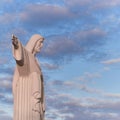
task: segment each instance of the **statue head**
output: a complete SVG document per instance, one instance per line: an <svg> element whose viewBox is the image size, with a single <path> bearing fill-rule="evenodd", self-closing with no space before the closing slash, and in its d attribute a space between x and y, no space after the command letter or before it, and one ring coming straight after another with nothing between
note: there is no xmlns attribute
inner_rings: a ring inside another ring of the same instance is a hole
<svg viewBox="0 0 120 120"><path fill-rule="evenodd" d="M32 36L28 42L25 48L30 52L34 54L38 53L39 51L40 53L41 47L42 49L44 39L41 35L37 34L36 34Z"/></svg>

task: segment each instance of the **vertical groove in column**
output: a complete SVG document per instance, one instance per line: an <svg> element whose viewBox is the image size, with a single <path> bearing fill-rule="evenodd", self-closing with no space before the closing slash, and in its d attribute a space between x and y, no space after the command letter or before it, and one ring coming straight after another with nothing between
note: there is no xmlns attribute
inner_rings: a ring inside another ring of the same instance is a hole
<svg viewBox="0 0 120 120"><path fill-rule="evenodd" d="M24 112L25 116L25 120L27 120L27 113L26 108L27 104L26 100L27 96L27 89L26 91L27 87L27 82L26 84L27 80L27 78L26 80L27 76L24 81L24 94L25 92L24 96L24 100L25 104L24 102L25 106Z"/></svg>
<svg viewBox="0 0 120 120"><path fill-rule="evenodd" d="M23 82L24 78L22 78L21 83L21 120L23 120Z"/></svg>
<svg viewBox="0 0 120 120"><path fill-rule="evenodd" d="M22 114L23 118L23 120L25 120L25 84L26 76L23 80L23 84L21 85L23 86L22 89L23 87L22 92L23 99L22 97L23 102L22 107L23 105L22 112L23 116Z"/></svg>
<svg viewBox="0 0 120 120"><path fill-rule="evenodd" d="M24 111L23 113L24 109L24 90L23 92L24 87L23 83L25 78L23 78L22 81L22 95L21 93L22 97L21 95L22 100L21 98L22 102L22 112L21 110L22 116L22 120L24 120Z"/></svg>
<svg viewBox="0 0 120 120"><path fill-rule="evenodd" d="M20 89L19 102L19 120L21 120L21 110L22 112L21 100L22 99L21 96L22 91L21 93L22 88L21 87L23 77L22 79L21 77L20 82Z"/></svg>
<svg viewBox="0 0 120 120"><path fill-rule="evenodd" d="M29 100L28 105L28 112L29 120L31 120L31 116L30 118L31 113L30 104L31 104L30 101L31 100L30 95L30 86L31 78L30 80L31 75L29 78L28 85L28 102Z"/></svg>
<svg viewBox="0 0 120 120"><path fill-rule="evenodd" d="M14 91L14 120L16 119L16 103L15 105L17 97L16 95L16 91ZM17 90L17 89L16 88L16 90Z"/></svg>
<svg viewBox="0 0 120 120"><path fill-rule="evenodd" d="M19 103L19 93L20 89L19 91L20 87L20 79L18 85L17 98L17 119L15 120L19 120L19 105L18 107Z"/></svg>
<svg viewBox="0 0 120 120"><path fill-rule="evenodd" d="M32 92L32 89L31 91L32 87L31 84L32 86L32 75L31 75L29 83L29 110L30 116L29 114L30 120L32 120L32 106L31 108L32 102L31 103L32 98L32 94L31 96Z"/></svg>
<svg viewBox="0 0 120 120"><path fill-rule="evenodd" d="M19 105L20 107L20 120L22 120L22 81L23 77L20 81L20 99L19 97L20 101Z"/></svg>
<svg viewBox="0 0 120 120"><path fill-rule="evenodd" d="M18 110L18 120L20 120L20 105L19 107L20 101L20 87L21 81L20 83L21 80L19 78L19 82L18 95L18 104L17 102Z"/></svg>
<svg viewBox="0 0 120 120"><path fill-rule="evenodd" d="M28 107L29 105L28 92L28 87L29 83L28 82L29 78L27 79L26 80L26 110L27 114L25 115L27 115L26 120L29 120L29 111Z"/></svg>
<svg viewBox="0 0 120 120"><path fill-rule="evenodd" d="M17 120L16 116L18 115L16 113L17 109L17 97L18 87L16 86L14 93L14 120Z"/></svg>

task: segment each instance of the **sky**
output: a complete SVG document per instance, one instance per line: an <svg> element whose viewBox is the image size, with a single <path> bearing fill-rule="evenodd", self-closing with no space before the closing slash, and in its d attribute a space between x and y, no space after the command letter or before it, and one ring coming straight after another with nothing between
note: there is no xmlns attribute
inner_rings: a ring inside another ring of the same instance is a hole
<svg viewBox="0 0 120 120"><path fill-rule="evenodd" d="M41 51L37 56L41 66L44 77L45 85L46 112L45 116L46 120L120 120L120 79L119 81L120 75L120 29L120 0L59 0L0 0L0 120L12 120L13 116L13 106L12 83L12 79L14 71L15 65L15 61L12 54L12 47L11 38L12 34L17 36L24 46L33 34L40 34L45 37L44 45Z"/></svg>

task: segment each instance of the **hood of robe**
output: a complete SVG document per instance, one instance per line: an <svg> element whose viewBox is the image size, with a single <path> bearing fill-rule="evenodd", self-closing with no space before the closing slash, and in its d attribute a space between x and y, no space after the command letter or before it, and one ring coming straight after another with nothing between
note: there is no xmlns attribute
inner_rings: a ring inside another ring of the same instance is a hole
<svg viewBox="0 0 120 120"><path fill-rule="evenodd" d="M39 39L42 39L40 38L44 39L43 36L42 36L38 34L34 34L30 39L26 45L25 47L29 52L33 53L33 50L38 40L39 42Z"/></svg>

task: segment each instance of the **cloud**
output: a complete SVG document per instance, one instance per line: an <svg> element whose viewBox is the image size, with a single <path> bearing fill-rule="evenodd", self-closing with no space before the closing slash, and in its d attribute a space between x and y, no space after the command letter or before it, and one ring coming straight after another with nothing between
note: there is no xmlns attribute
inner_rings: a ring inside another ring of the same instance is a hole
<svg viewBox="0 0 120 120"><path fill-rule="evenodd" d="M44 49L42 50L43 56L44 57L56 60L60 60L64 58L68 58L69 59L73 58L73 56L87 56L86 58L92 57L96 54L95 52L97 51L98 47L103 45L105 44L105 40L104 39L106 35L106 32L98 28L94 28L94 29L87 30L74 32L74 33L63 35L59 35L48 37L46 39L47 43L45 45ZM99 56L100 55L98 53L96 56L97 59L97 55ZM50 40L47 40L48 39Z"/></svg>
<svg viewBox="0 0 120 120"><path fill-rule="evenodd" d="M7 113L6 112L2 110L0 110L0 115L3 114Z"/></svg>
<svg viewBox="0 0 120 120"><path fill-rule="evenodd" d="M4 105L4 103L8 104L12 104L13 102L13 98L11 97L12 91L12 77L7 75L3 77L0 77L0 100Z"/></svg>
<svg viewBox="0 0 120 120"><path fill-rule="evenodd" d="M1 0L1 1L9 3L7 2L13 2L13 0Z"/></svg>
<svg viewBox="0 0 120 120"><path fill-rule="evenodd" d="M0 63L1 65L7 63L8 62L7 58L0 58Z"/></svg>
<svg viewBox="0 0 120 120"><path fill-rule="evenodd" d="M17 15L16 14L6 13L2 14L4 15L0 15L0 21L1 25L9 25L13 23L13 21L14 23L17 17Z"/></svg>
<svg viewBox="0 0 120 120"><path fill-rule="evenodd" d="M111 0L109 3L109 0L100 1L96 0L83 0L85 1L81 0L73 0L75 1L69 0L70 1L64 0L66 5L71 8L75 8L79 9L79 8L84 10L85 8L90 10L91 8L94 9L92 8L96 9L100 9L104 8L107 9L113 7L119 6L120 5L120 1L118 0Z"/></svg>
<svg viewBox="0 0 120 120"><path fill-rule="evenodd" d="M118 0L111 0L109 3L109 0L105 0L104 2L100 1L99 2L97 1L93 6L95 7L93 8L98 8L96 9L101 8L102 9L103 8L107 9L108 8L115 7L120 5L120 1ZM97 3L98 2L98 5Z"/></svg>
<svg viewBox="0 0 120 120"><path fill-rule="evenodd" d="M30 26L32 25L34 27L40 27L45 26L43 27L47 26L46 27L55 25L56 24L63 22L63 21L66 22L69 20L74 19L75 15L69 12L69 10L65 7L58 6L56 5L57 6L53 5L41 4L30 4L28 5L27 5L22 13L20 13L20 17L21 21L22 22L26 25L30 25Z"/></svg>
<svg viewBox="0 0 120 120"><path fill-rule="evenodd" d="M9 96L6 94L0 93L0 102L3 104L7 104L5 105L10 104L10 105L13 104L13 97Z"/></svg>
<svg viewBox="0 0 120 120"><path fill-rule="evenodd" d="M105 71L109 71L111 69L108 67L104 67L103 70Z"/></svg>
<svg viewBox="0 0 120 120"><path fill-rule="evenodd" d="M92 82L93 79L97 78L97 79L101 78L101 74L97 72L93 73L87 72L86 71L83 75L78 78L78 80L79 80L83 82Z"/></svg>
<svg viewBox="0 0 120 120"><path fill-rule="evenodd" d="M0 70L0 74L6 74L10 75L13 74L14 68L15 67L11 67L7 66L9 67L1 67ZM8 65L8 64L7 63L7 65Z"/></svg>
<svg viewBox="0 0 120 120"><path fill-rule="evenodd" d="M3 77L1 78L0 76L0 88L10 89L11 87L12 77L10 76L6 76L8 77Z"/></svg>
<svg viewBox="0 0 120 120"><path fill-rule="evenodd" d="M64 59L69 61L74 57L78 56L83 57L87 59L93 58L95 59L99 59L103 56L105 55L105 54L97 50L96 48L103 45L106 42L103 40L106 36L106 32L103 30L99 28L95 28L83 30L80 30L81 28L75 32L73 27L70 30L72 29L72 33L71 31L67 32L65 31L69 31L64 27L63 27L64 31L60 28L63 34L60 34L60 32L56 35L51 35L46 37L46 41L45 41L47 45L44 48L42 55L42 57L51 59L56 62L57 61L63 61L64 63ZM71 21L73 21L77 18L79 19L81 16L71 11L68 7L64 6L53 5L43 4L29 4L25 6L23 7L25 7L22 12L19 11L17 15L13 13L11 15L7 13L3 14L1 21L9 20L7 18L7 16L12 23L16 19L20 21L15 24L19 24L21 29L17 29L11 30L21 38L23 44L26 40L24 39L28 39L27 36L28 34L40 31L44 32L44 31L41 27L46 25L48 29L49 24L51 27L50 32L52 28L54 33L55 29L53 28L59 23L63 25L63 26L67 24ZM80 1L82 3L81 5L87 4L90 2L87 0L85 1ZM32 27L32 31L31 28L29 33L29 27ZM76 25L76 21L75 23L71 22L74 24L72 25ZM76 0L75 3L76 5L78 1ZM87 20L90 22L89 17ZM20 37L24 35L24 38ZM73 26L69 25L67 25L71 27ZM69 2L72 4L72 1ZM24 26L21 25L24 24Z"/></svg>
<svg viewBox="0 0 120 120"><path fill-rule="evenodd" d="M73 120L81 118L81 120L85 120L89 118L89 120L107 120L118 120L119 118L119 102L110 102L107 100L100 101L100 98L96 99L92 97L91 96L92 101L88 102L86 101L85 103L85 98L82 97L81 99L76 98L71 95L70 97L68 94L57 94L57 93L53 95L51 96L53 97L47 97L47 109L46 118L50 119L55 118L63 119L68 120ZM105 110L104 111L104 112L101 111ZM48 95L50 96L50 94Z"/></svg>
<svg viewBox="0 0 120 120"><path fill-rule="evenodd" d="M41 66L49 70L55 70L61 68L57 65L55 64L45 63L40 64L43 65Z"/></svg>
<svg viewBox="0 0 120 120"><path fill-rule="evenodd" d="M69 32L71 30L81 29L82 28L77 26L81 26L84 28L86 26L93 25L93 26L98 22L95 16L91 15L93 14L87 11L91 11L88 9L89 3L87 7L83 5L91 2L87 1L89 0L85 0L85 2L81 1L80 2L76 0L73 2L70 0L70 2L65 2L65 4L64 6L49 4L26 4L26 5L23 10L19 13L19 19L20 25L22 25L25 29L29 30L33 30L31 32L41 31L43 32L47 32L43 30L47 30L48 31L47 35L50 32L54 33L57 32L59 33L65 31ZM75 10L72 10L72 8L68 6L70 5L75 6ZM58 29L59 31L59 32L57 31Z"/></svg>
<svg viewBox="0 0 120 120"><path fill-rule="evenodd" d="M0 120L12 120L12 117L7 115L8 114L4 115L0 115Z"/></svg>
<svg viewBox="0 0 120 120"><path fill-rule="evenodd" d="M66 81L58 80L53 80L49 83L50 85L48 86L52 86L53 89L57 91L58 89L59 92L63 91L67 91L64 93L67 93L71 95L72 94L78 92L80 94L81 93L85 93L91 95L95 95L104 97L103 96L103 92L105 97L105 93L101 90L94 87L95 88L90 87L86 84L84 84L76 80L72 81L74 80L64 80ZM72 93L70 92L71 90L72 88Z"/></svg>
<svg viewBox="0 0 120 120"><path fill-rule="evenodd" d="M88 107L94 110L99 109L106 111L111 111L115 113L119 113L120 107L119 109L120 102L114 102L105 100L103 101L96 103L98 104L91 105Z"/></svg>
<svg viewBox="0 0 120 120"><path fill-rule="evenodd" d="M67 1L69 0L64 0L64 2L66 6L67 7L72 11L74 11L74 13L78 13L82 12L83 15L83 13L86 14L88 13L88 9L90 8L91 4L93 4L93 1L92 3L93 0L83 0L85 1L81 0L76 0L72 1L72 0Z"/></svg>
<svg viewBox="0 0 120 120"><path fill-rule="evenodd" d="M104 61L101 62L101 63L109 65L113 64L120 63L120 58L115 58L117 59L112 59Z"/></svg>
<svg viewBox="0 0 120 120"><path fill-rule="evenodd" d="M80 94L84 94L84 93L91 96L92 94L92 96L95 95L96 97L100 97L106 99L111 99L111 97L113 101L113 99L115 100L119 100L120 98L120 94L118 93L107 92L101 89L99 89L95 87L90 87L88 83L96 82L95 81L95 80L93 79L101 77L97 75L97 76L92 74L92 76L88 77L81 82L81 80L77 79L79 78L72 80L74 79L70 80L64 80L66 81L58 80L54 80L50 81L49 85L46 86L50 86L53 88L50 88L56 90L54 91L59 91L56 93L59 93L63 91L66 91L63 93L70 95L78 93L78 97ZM86 79L90 79L89 78L94 80L94 81L88 80ZM71 90L72 88L72 92L71 94Z"/></svg>
<svg viewBox="0 0 120 120"><path fill-rule="evenodd" d="M13 0L1 0L2 3L9 3L13 2Z"/></svg>
<svg viewBox="0 0 120 120"><path fill-rule="evenodd" d="M118 93L102 93L103 95L104 96L108 98L110 98L117 99L115 98L120 99L120 94Z"/></svg>

